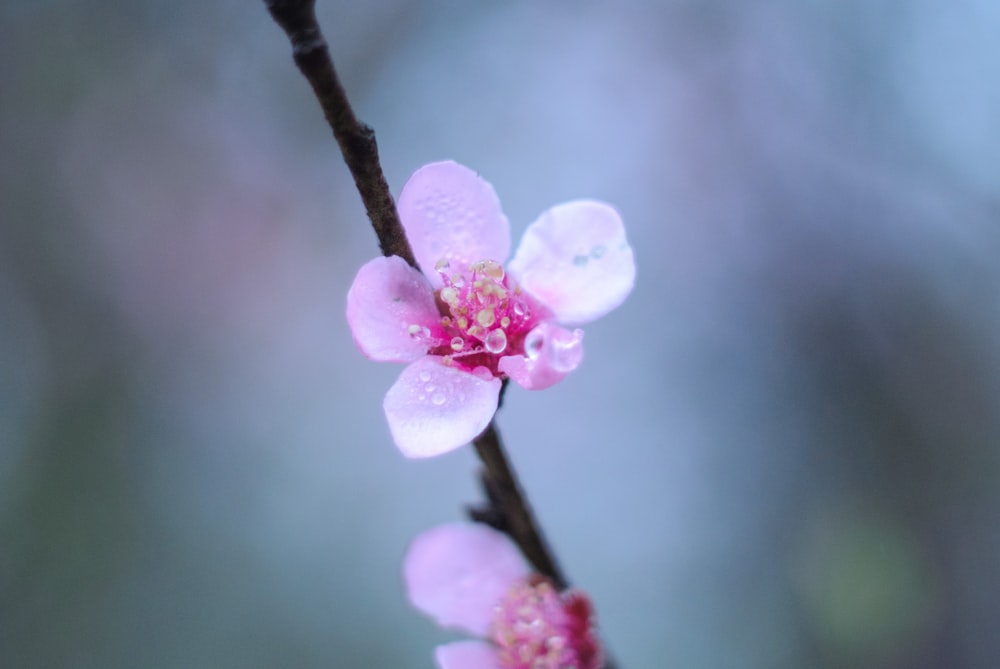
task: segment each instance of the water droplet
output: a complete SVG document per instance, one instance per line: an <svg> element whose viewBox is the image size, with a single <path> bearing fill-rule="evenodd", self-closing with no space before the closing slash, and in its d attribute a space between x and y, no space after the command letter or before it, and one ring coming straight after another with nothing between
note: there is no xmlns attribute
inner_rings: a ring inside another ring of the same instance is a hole
<svg viewBox="0 0 1000 669"><path fill-rule="evenodd" d="M426 395L422 394L421 393L418 397L419 401L425 401L426 399Z"/></svg>
<svg viewBox="0 0 1000 669"><path fill-rule="evenodd" d="M443 405L446 401L446 398L444 394L440 392L432 394L431 401L434 405L439 406Z"/></svg>
<svg viewBox="0 0 1000 669"><path fill-rule="evenodd" d="M416 324L411 324L408 328L408 333L411 339L418 340L429 337L431 331L427 328Z"/></svg>
<svg viewBox="0 0 1000 669"><path fill-rule="evenodd" d="M429 371L424 370L419 373L418 376L420 380L420 381L425 382L429 381L431 377L431 375Z"/></svg>
<svg viewBox="0 0 1000 669"><path fill-rule="evenodd" d="M575 255L572 260L573 264L580 267L585 266L589 261L589 256L585 255Z"/></svg>
<svg viewBox="0 0 1000 669"><path fill-rule="evenodd" d="M604 255L608 248L604 245L598 245L593 247L590 253L590 256L595 259L599 259Z"/></svg>
<svg viewBox="0 0 1000 669"><path fill-rule="evenodd" d="M519 316L526 317L528 313L528 309L524 303L520 301L514 301L513 307L513 311L515 315Z"/></svg>
<svg viewBox="0 0 1000 669"><path fill-rule="evenodd" d="M464 341L461 337L457 336L451 339L450 346L454 351L461 351L464 346Z"/></svg>
<svg viewBox="0 0 1000 669"><path fill-rule="evenodd" d="M429 383L423 389L427 392L433 392L436 388L437 387L433 384Z"/></svg>
<svg viewBox="0 0 1000 669"><path fill-rule="evenodd" d="M493 354L498 354L504 351L507 346L507 337L505 332L501 329L495 329L488 334L484 339L484 343L486 350Z"/></svg>
<svg viewBox="0 0 1000 669"><path fill-rule="evenodd" d="M570 371L578 366L582 357L582 330L577 329L568 336L563 334L550 338L549 347L549 363L557 371Z"/></svg>
<svg viewBox="0 0 1000 669"><path fill-rule="evenodd" d="M524 342L526 357L530 359L537 358L544 344L544 338L541 332L536 329L529 333Z"/></svg>

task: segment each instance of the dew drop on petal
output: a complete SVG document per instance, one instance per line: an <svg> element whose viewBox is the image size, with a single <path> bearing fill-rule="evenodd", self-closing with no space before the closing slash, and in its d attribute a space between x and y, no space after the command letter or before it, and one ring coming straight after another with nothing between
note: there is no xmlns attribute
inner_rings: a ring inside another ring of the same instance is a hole
<svg viewBox="0 0 1000 669"><path fill-rule="evenodd" d="M524 342L525 354L528 359L533 359L537 358L541 351L544 344L544 336L538 330L534 330L529 333Z"/></svg>
<svg viewBox="0 0 1000 669"><path fill-rule="evenodd" d="M429 383L424 387L425 392L433 392L436 388L435 384Z"/></svg>
<svg viewBox="0 0 1000 669"><path fill-rule="evenodd" d="M431 377L431 375L429 371L425 370L419 373L418 377L419 377L420 381L425 382L429 381Z"/></svg>
<svg viewBox="0 0 1000 669"><path fill-rule="evenodd" d="M451 349L455 351L461 351L464 347L464 341L461 336L456 336L451 339L450 345Z"/></svg>
<svg viewBox="0 0 1000 669"><path fill-rule="evenodd" d="M440 392L437 392L432 395L431 400L432 403L437 406L441 406L446 403L446 398L444 394Z"/></svg>
<svg viewBox="0 0 1000 669"><path fill-rule="evenodd" d="M507 346L507 337L505 332L501 329L496 329L487 334L484 340L484 343L486 350L493 354L498 354L504 351Z"/></svg>

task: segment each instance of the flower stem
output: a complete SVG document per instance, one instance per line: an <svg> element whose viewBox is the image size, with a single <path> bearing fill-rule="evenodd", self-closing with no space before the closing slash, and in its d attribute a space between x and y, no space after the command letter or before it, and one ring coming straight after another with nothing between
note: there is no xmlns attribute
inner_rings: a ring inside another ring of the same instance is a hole
<svg viewBox="0 0 1000 669"><path fill-rule="evenodd" d="M473 442L476 451L484 466L481 476L481 482L489 502L488 506L469 509L470 516L475 520L486 523L508 534L512 538L535 569L550 580L557 589L562 590L568 588L568 582L537 524L530 507L511 466L495 424L491 422L487 427Z"/></svg>
<svg viewBox="0 0 1000 669"><path fill-rule="evenodd" d="M373 130L356 118L333 64L330 54L315 15L315 0L264 0L272 17L287 35L292 45L294 61L312 87L354 180L377 236L382 253L386 256L398 255L415 268L417 264L401 223L379 161L377 144Z"/></svg>

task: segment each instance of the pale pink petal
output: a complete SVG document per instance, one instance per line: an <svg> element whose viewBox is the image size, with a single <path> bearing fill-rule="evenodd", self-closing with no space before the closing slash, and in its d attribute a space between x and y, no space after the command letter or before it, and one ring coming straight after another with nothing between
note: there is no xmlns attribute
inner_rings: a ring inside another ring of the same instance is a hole
<svg viewBox="0 0 1000 669"><path fill-rule="evenodd" d="M504 262L510 252L510 234L509 225L493 187L470 169L450 160L426 165L417 170L405 185L397 201L400 217L419 265L435 287L443 285L435 269L436 263L443 259L451 262L454 271L466 271L471 263L486 259Z"/></svg>
<svg viewBox="0 0 1000 669"><path fill-rule="evenodd" d="M439 669L502 669L499 660L496 648L483 641L459 641L440 646L435 649L435 659Z"/></svg>
<svg viewBox="0 0 1000 669"><path fill-rule="evenodd" d="M349 290L347 300L347 317L356 346L369 358L380 361L410 362L426 354L434 339L443 335L438 311L431 286L423 275L397 256L375 258L360 268Z"/></svg>
<svg viewBox="0 0 1000 669"><path fill-rule="evenodd" d="M525 338L525 355L502 356L498 364L499 371L505 373L514 381L528 390L540 390L555 384L580 365L583 356L582 331L578 329L571 331L547 322L543 322L534 328Z"/></svg>
<svg viewBox="0 0 1000 669"><path fill-rule="evenodd" d="M552 310L557 321L568 324L582 324L602 316L620 305L632 290L635 277L635 268L632 250L627 241L622 221L616 210L608 205L597 201L579 200L553 207L536 220L526 231L508 269L523 288Z"/></svg>
<svg viewBox="0 0 1000 669"><path fill-rule="evenodd" d="M488 375L484 378L454 367L444 365L442 357L426 356L408 365L384 397L384 411L395 443L406 457L419 458L440 455L468 443L486 428L497 408L501 381Z"/></svg>
<svg viewBox="0 0 1000 669"><path fill-rule="evenodd" d="M473 523L456 523L438 526L419 535L412 543L404 560L403 573L408 596L414 606L432 617L442 626L460 628L479 636L485 636L489 631L495 606L512 586L530 573L527 563L507 536L485 525Z"/></svg>

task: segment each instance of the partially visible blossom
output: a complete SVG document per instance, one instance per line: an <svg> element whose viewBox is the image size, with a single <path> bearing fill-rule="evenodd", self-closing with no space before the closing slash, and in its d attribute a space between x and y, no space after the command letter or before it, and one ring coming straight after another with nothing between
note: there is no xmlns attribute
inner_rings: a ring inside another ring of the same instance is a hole
<svg viewBox="0 0 1000 669"><path fill-rule="evenodd" d="M603 659L594 630L592 605L586 595L579 591L557 592L547 580L532 573L518 550L506 535L481 524L463 523L438 526L420 535L412 544L404 560L404 578L409 599L414 606L432 617L442 626L462 629L481 639L446 644L435 649L435 658L440 669L598 669Z"/></svg>
<svg viewBox="0 0 1000 669"><path fill-rule="evenodd" d="M497 407L501 381L507 377L527 389L545 389L561 380L582 362L582 330L564 328L590 322L619 306L631 291L636 273L632 254L620 216L612 206L592 200L579 200L552 207L527 228L515 256L503 267L510 249L510 229L492 186L468 168L449 161L422 166L405 185L398 202L400 217L422 273L397 256L373 259L360 269L348 293L347 316L355 343L364 354L373 360L409 363L385 397L384 409L395 443L409 458L439 455L469 442L487 426Z"/></svg>

